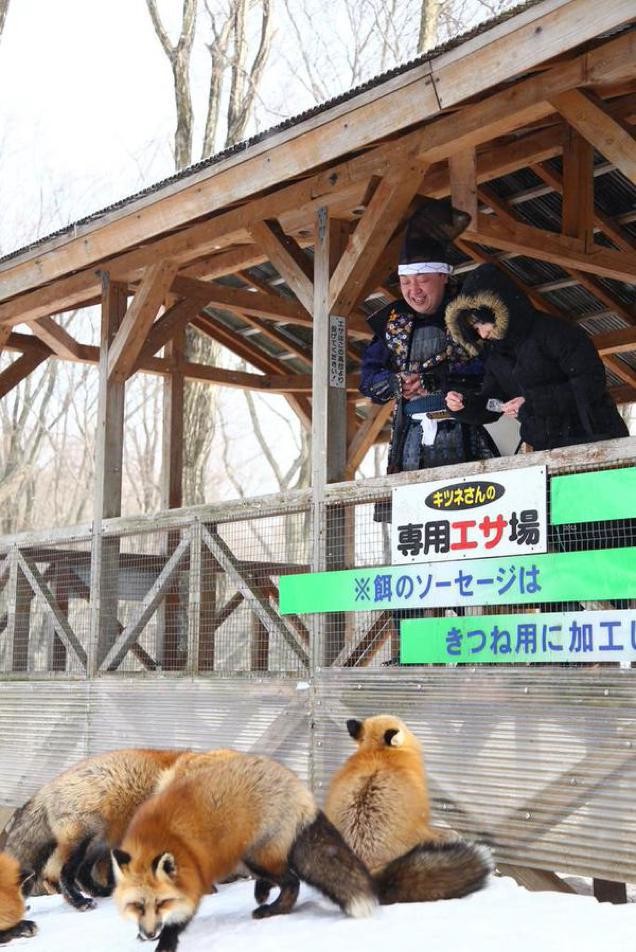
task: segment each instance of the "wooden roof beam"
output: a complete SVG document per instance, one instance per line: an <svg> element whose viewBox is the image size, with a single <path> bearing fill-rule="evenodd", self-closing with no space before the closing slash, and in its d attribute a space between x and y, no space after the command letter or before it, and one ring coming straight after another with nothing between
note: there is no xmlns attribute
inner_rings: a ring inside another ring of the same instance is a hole
<svg viewBox="0 0 636 952"><path fill-rule="evenodd" d="M294 301L276 294L254 293L244 289L238 289L212 282L206 282L177 275L172 285L173 291L198 303L201 307L205 306L234 309L260 317L310 326L312 322L310 316L303 307Z"/></svg>
<svg viewBox="0 0 636 952"><path fill-rule="evenodd" d="M627 126L612 116L605 107L603 102L590 91L578 89L570 89L550 98L555 107L573 127L607 159L613 163L631 182L636 183L636 142Z"/></svg>
<svg viewBox="0 0 636 952"><path fill-rule="evenodd" d="M371 405L368 409L368 414L366 418L359 426L350 441L347 450L346 474L348 479L354 479L357 470L369 449L373 446L384 427L390 418L394 407L393 400L383 405Z"/></svg>
<svg viewBox="0 0 636 952"><path fill-rule="evenodd" d="M145 359L154 355L180 332L200 311L201 307L197 302L193 302L189 299L181 299L165 311L153 324L141 349L138 360L138 366Z"/></svg>
<svg viewBox="0 0 636 952"><path fill-rule="evenodd" d="M630 327L593 336L593 341L598 351L601 356L612 354L624 353L636 350L636 327Z"/></svg>
<svg viewBox="0 0 636 952"><path fill-rule="evenodd" d="M631 251L636 251L636 243L618 224L595 207L594 212L594 221L596 228L608 237L620 250ZM547 184L551 189L559 194L563 194L563 179L557 171L541 163L533 163L529 166L531 170Z"/></svg>
<svg viewBox="0 0 636 952"><path fill-rule="evenodd" d="M636 389L636 371L618 357L612 356L604 356L603 361L607 368L624 382L634 389Z"/></svg>
<svg viewBox="0 0 636 952"><path fill-rule="evenodd" d="M66 330L49 317L44 317L39 320L33 322L29 325L34 335L59 357L73 361L77 356L80 345Z"/></svg>
<svg viewBox="0 0 636 952"><path fill-rule="evenodd" d="M407 163L398 165L395 170L380 181L354 231L349 237L344 251L329 281L329 308L331 312L345 316L349 314L392 235L397 222L403 217L416 193L428 167L427 163L412 158Z"/></svg>
<svg viewBox="0 0 636 952"><path fill-rule="evenodd" d="M457 153L449 157L449 170L450 188L452 205L456 208L467 213L472 221L476 219L478 209L477 192L476 153L475 148L469 148L462 152Z"/></svg>
<svg viewBox="0 0 636 952"><path fill-rule="evenodd" d="M50 354L49 348L38 347L27 353L24 353L0 373L0 398L4 397L41 364Z"/></svg>
<svg viewBox="0 0 636 952"><path fill-rule="evenodd" d="M140 286L128 308L109 350L108 359L108 379L121 378L126 379L133 371L151 326L170 289L177 267L176 262L162 260L147 268Z"/></svg>
<svg viewBox="0 0 636 952"><path fill-rule="evenodd" d="M255 242L262 248L268 259L284 280L306 311L311 314L313 310L313 266L298 244L284 232L279 223L274 220L265 220L252 223L250 230Z"/></svg>
<svg viewBox="0 0 636 952"><path fill-rule="evenodd" d="M264 374L283 374L287 371L284 365L250 343L242 336L224 326L209 313L201 312L193 319L192 323L195 328L215 340L229 351L259 370Z"/></svg>
<svg viewBox="0 0 636 952"><path fill-rule="evenodd" d="M573 267L589 273L630 283L636 271L636 254L610 250L595 245L593 252L587 253L580 240L548 233L540 229L517 222L512 226L480 213L471 228L462 234L463 240L489 246L557 264L565 268Z"/></svg>

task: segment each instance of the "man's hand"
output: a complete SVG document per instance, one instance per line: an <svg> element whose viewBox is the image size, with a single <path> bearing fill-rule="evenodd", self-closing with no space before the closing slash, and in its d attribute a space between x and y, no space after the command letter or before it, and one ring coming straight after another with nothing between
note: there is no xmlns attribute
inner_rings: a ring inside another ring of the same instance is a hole
<svg viewBox="0 0 636 952"><path fill-rule="evenodd" d="M518 412L520 408L525 402L525 398L521 397L516 397L503 404L502 412L506 416L514 418L518 417Z"/></svg>
<svg viewBox="0 0 636 952"><path fill-rule="evenodd" d="M446 405L451 412L461 412L464 408L463 396L461 393L454 391L449 391L446 395Z"/></svg>
<svg viewBox="0 0 636 952"><path fill-rule="evenodd" d="M428 392L422 385L419 375L415 373L401 374L402 388L402 396L407 400L422 396L426 396Z"/></svg>

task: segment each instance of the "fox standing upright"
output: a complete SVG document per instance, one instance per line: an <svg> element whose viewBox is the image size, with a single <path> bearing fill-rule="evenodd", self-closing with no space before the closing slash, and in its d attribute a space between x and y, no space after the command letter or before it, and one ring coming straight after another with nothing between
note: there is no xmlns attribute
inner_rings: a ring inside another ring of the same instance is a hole
<svg viewBox="0 0 636 952"><path fill-rule="evenodd" d="M201 900L212 885L229 875L241 861L257 876L255 919L291 912L296 900L301 879L317 887L351 916L369 915L377 903L373 881L368 871L316 805L311 793L294 773L268 757L236 753L231 757L193 763L193 770L181 772L157 794L143 804L133 818L120 847L112 852L116 885L114 897L123 915L137 922L139 939L159 939L156 952L175 952L180 935L195 914ZM280 893L273 903L266 903L271 884L279 887Z"/></svg>
<svg viewBox="0 0 636 952"><path fill-rule="evenodd" d="M5 853L0 853L0 944L7 944L12 938L31 937L37 933L37 928L34 922L24 919L26 909L24 899L25 886L32 877L30 873L23 873L16 859Z"/></svg>
<svg viewBox="0 0 636 952"><path fill-rule="evenodd" d="M452 839L430 825L430 806L420 743L402 721L392 715L379 715L362 721L349 720L346 727L359 748L332 778L324 809L327 816L374 875L379 898L382 904L461 897L482 887L492 869L489 851L485 848L456 838Z"/></svg>

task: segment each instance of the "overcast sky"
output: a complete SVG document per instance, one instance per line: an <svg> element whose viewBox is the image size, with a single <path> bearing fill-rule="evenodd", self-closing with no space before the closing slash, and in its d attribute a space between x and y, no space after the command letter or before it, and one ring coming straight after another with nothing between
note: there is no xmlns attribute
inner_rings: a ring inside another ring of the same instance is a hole
<svg viewBox="0 0 636 952"><path fill-rule="evenodd" d="M0 172L0 202L4 219L0 248L6 252L13 244L11 228L18 243L31 238L42 194L47 225L43 233L172 172L171 140L174 123L171 76L168 63L156 39L143 0L12 0L0 46ZM54 197L64 206L55 214ZM29 220L20 217L24 209Z"/></svg>

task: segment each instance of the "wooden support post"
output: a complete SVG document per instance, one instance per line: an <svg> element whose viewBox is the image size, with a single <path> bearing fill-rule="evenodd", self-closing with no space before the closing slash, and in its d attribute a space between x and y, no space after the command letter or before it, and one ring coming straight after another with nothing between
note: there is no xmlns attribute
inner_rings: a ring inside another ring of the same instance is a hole
<svg viewBox="0 0 636 952"><path fill-rule="evenodd" d="M563 167L563 195L562 234L582 240L586 252L592 251L594 240L594 191L593 168L593 148L575 129L566 125L564 132Z"/></svg>
<svg viewBox="0 0 636 952"><path fill-rule="evenodd" d="M341 225L329 222L328 208L322 207L317 213L314 261L314 294L312 420L312 475L313 571L320 571L343 566L345 546L344 512L326 510L325 499L326 483L344 479L346 464L346 427L347 419L346 396L346 317L330 314L330 278L346 236ZM316 618L312 634L312 665L317 666L330 663L340 652L345 638L341 616L329 616L329 620Z"/></svg>
<svg viewBox="0 0 636 952"><path fill-rule="evenodd" d="M108 376L109 350L127 310L127 286L111 281L107 273L102 274L102 312L100 350L98 412L96 444L94 515L91 561L91 633L89 675L95 674L119 635L120 630L117 619L120 539L116 538L103 538L101 520L121 514L125 381L121 375Z"/></svg>
<svg viewBox="0 0 636 952"><path fill-rule="evenodd" d="M69 601L69 567L67 562L55 562L53 569L52 587L53 595L61 613L68 619ZM67 663L67 650L63 641L52 626L52 638L50 670L65 672Z"/></svg>
<svg viewBox="0 0 636 952"><path fill-rule="evenodd" d="M477 193L476 162L476 153L474 147L449 156L449 168L452 204L456 208L469 214L472 222L476 221L478 208Z"/></svg>
<svg viewBox="0 0 636 952"><path fill-rule="evenodd" d="M250 671L268 671L269 642L269 635L268 630L256 614L252 614L250 637Z"/></svg>
<svg viewBox="0 0 636 952"><path fill-rule="evenodd" d="M203 545L200 552L199 591L200 595L199 618L198 672L214 671L215 657L215 636L218 625L217 618L217 576L215 572L215 559L207 546Z"/></svg>
<svg viewBox="0 0 636 952"><path fill-rule="evenodd" d="M8 608L8 617L5 635L8 647L9 670L15 672L28 672L29 652L30 620L31 603L33 596L33 592L19 566L18 548L11 553L9 567Z"/></svg>
<svg viewBox="0 0 636 952"><path fill-rule="evenodd" d="M164 378L161 489L161 509L172 509L182 506L184 375L183 371L184 349L184 333L182 329L167 346L167 357L173 360L176 368ZM158 610L159 645L157 655L164 670L180 670L188 663L183 649L187 641L186 631L182 630L187 621L177 586L166 593L164 604ZM163 548L168 559L180 542L180 531L170 531Z"/></svg>

